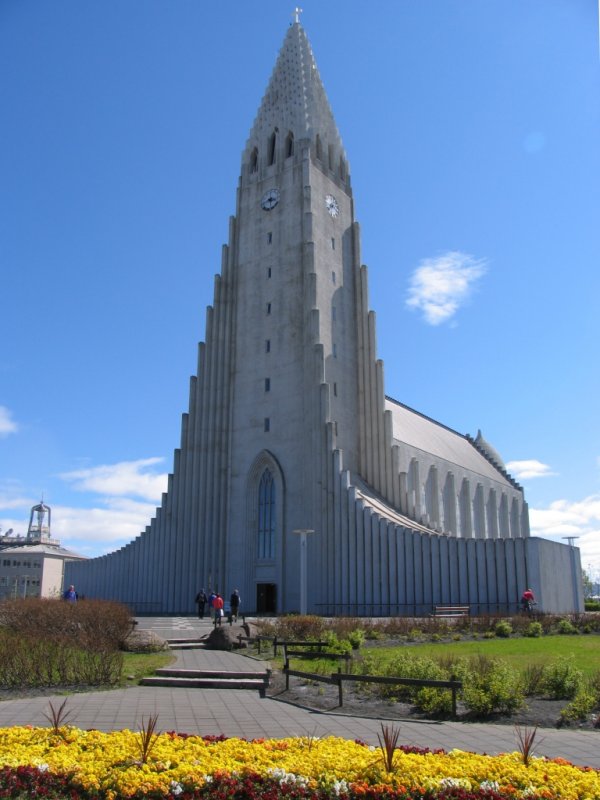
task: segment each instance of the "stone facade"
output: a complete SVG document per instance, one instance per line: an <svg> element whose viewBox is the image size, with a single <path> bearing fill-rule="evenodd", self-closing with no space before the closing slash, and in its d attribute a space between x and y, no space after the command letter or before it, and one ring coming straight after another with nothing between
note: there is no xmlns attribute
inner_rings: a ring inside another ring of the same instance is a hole
<svg viewBox="0 0 600 800"><path fill-rule="evenodd" d="M366 268L361 264L360 245L347 158L303 27L295 22L288 32L243 153L236 207L206 323L206 342L200 345L197 375L192 378L189 411L183 417L181 442L161 505L143 534L115 553L67 568L67 579L87 595L124 600L141 613L189 613L200 585L227 593L239 586L245 610L299 611L304 587L310 611L328 614L428 614L433 604L470 604L474 611L506 611L516 607L522 589L531 582L543 608L554 611L580 610L583 598L575 587L579 568L578 550L529 537L528 514L522 488L507 474L497 453L480 437L466 437L386 396L383 363L377 359L375 317L369 306ZM306 531L307 585L300 587L301 530ZM548 565L557 570L563 589L545 586Z"/></svg>

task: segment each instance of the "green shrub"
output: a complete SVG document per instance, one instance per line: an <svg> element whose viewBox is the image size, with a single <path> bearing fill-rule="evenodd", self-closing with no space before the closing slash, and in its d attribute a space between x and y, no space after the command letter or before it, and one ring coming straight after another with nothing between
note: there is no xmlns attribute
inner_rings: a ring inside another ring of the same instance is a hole
<svg viewBox="0 0 600 800"><path fill-rule="evenodd" d="M582 686L583 678L583 672L574 666L574 659L571 657L561 657L545 667L542 680L542 689L545 694L554 699L569 699L574 698Z"/></svg>
<svg viewBox="0 0 600 800"><path fill-rule="evenodd" d="M535 638L541 637L543 633L543 629L541 623L537 622L530 622L526 629L522 632L525 637Z"/></svg>
<svg viewBox="0 0 600 800"><path fill-rule="evenodd" d="M67 638L17 634L11 631L0 630L0 684L6 688L91 686L114 685L119 681L123 663L123 654L115 649L81 647Z"/></svg>
<svg viewBox="0 0 600 800"><path fill-rule="evenodd" d="M585 720L593 711L598 703L596 695L592 692L588 690L583 689L578 692L570 703L561 710L560 715L561 720L567 722L581 720Z"/></svg>
<svg viewBox="0 0 600 800"><path fill-rule="evenodd" d="M484 639L488 639L495 638L496 635L494 631L484 631L482 635Z"/></svg>
<svg viewBox="0 0 600 800"><path fill-rule="evenodd" d="M432 715L446 715L452 713L452 697L450 689L438 689L434 687L422 687L416 694L414 700L416 707L426 713Z"/></svg>
<svg viewBox="0 0 600 800"><path fill-rule="evenodd" d="M544 675L544 666L537 663L533 663L526 666L522 673L522 683L525 696L530 696L538 694L542 691Z"/></svg>
<svg viewBox="0 0 600 800"><path fill-rule="evenodd" d="M327 631L322 639L326 644L328 650L335 653L342 654L351 652L352 648L350 641L346 640L340 640L333 631Z"/></svg>
<svg viewBox="0 0 600 800"><path fill-rule="evenodd" d="M364 643L365 639L365 634L363 630L359 629L354 630L349 632L346 637L351 646L355 650L359 650Z"/></svg>
<svg viewBox="0 0 600 800"><path fill-rule="evenodd" d="M600 601L594 600L585 600L584 602L585 612L596 612L600 611Z"/></svg>
<svg viewBox="0 0 600 800"><path fill-rule="evenodd" d="M509 638L513 631L512 625L509 621L503 620L496 623L494 630L496 636L502 638Z"/></svg>
<svg viewBox="0 0 600 800"><path fill-rule="evenodd" d="M494 713L510 714L524 705L524 698L520 675L505 662L480 656L469 663L468 673L461 676L463 681L462 699L469 712L477 717L484 717Z"/></svg>
<svg viewBox="0 0 600 800"><path fill-rule="evenodd" d="M559 620L556 629L557 633L563 635L574 635L579 633L578 628L574 626L570 620L564 618Z"/></svg>
<svg viewBox="0 0 600 800"><path fill-rule="evenodd" d="M373 627L374 628L368 628L365 632L365 636L367 640L380 640L385 638L385 633L378 629Z"/></svg>
<svg viewBox="0 0 600 800"><path fill-rule="evenodd" d="M427 679L445 679L445 671L431 658L418 656L408 652L400 652L380 670L386 676L404 678ZM384 697L394 697L407 701L414 701L419 687L399 685L382 685L379 690Z"/></svg>

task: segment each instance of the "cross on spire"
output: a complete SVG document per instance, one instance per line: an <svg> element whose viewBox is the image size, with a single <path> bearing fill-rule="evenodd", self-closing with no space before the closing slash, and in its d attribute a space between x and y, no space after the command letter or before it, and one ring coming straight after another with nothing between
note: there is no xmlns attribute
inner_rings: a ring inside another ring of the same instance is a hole
<svg viewBox="0 0 600 800"><path fill-rule="evenodd" d="M296 23L300 23L300 14L303 13L303 9L299 7L295 7L293 14L294 14L294 22Z"/></svg>

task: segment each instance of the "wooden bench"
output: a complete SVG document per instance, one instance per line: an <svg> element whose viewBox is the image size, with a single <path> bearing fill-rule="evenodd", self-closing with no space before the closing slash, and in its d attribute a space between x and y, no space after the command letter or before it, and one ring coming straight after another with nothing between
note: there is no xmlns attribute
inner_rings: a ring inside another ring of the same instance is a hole
<svg viewBox="0 0 600 800"><path fill-rule="evenodd" d="M436 605L431 616L438 618L462 618L470 616L470 606L466 605L462 606Z"/></svg>

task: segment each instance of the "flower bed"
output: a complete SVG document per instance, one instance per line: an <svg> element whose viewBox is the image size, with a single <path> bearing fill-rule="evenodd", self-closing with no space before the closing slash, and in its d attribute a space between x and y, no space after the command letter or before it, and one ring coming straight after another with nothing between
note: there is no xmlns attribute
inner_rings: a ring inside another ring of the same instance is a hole
<svg viewBox="0 0 600 800"><path fill-rule="evenodd" d="M434 752L399 746L386 766L384 750L344 739L305 737L248 741L235 738L190 736L181 734L122 731L107 733L64 726L59 729L23 727L0 729L0 797L32 797L119 800L123 798L206 798L210 800L302 798L410 798L416 800L528 798L600 800L600 771L589 768L578 768L561 759L530 758L527 766L520 752L490 757L456 750Z"/></svg>

